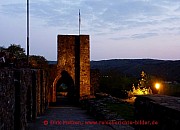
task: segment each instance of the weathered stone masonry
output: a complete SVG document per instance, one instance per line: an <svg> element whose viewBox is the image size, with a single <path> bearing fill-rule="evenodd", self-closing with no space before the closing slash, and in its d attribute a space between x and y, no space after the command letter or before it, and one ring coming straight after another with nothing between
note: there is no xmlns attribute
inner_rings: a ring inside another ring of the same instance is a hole
<svg viewBox="0 0 180 130"><path fill-rule="evenodd" d="M43 114L45 109L46 109L47 103L47 96L45 96L48 91L47 87L48 85L48 81L46 78L46 72L42 70L21 69L17 69L3 68L4 69L0 69L0 100L1 98L0 104L1 108L0 109L0 129L3 130L24 130L26 127L28 122L36 119L37 115L39 115ZM39 101L36 99L40 99Z"/></svg>
<svg viewBox="0 0 180 130"><path fill-rule="evenodd" d="M79 98L90 95L90 52L89 39L89 35L82 35L78 36L74 35L58 35L58 56L57 71L57 75L54 81L52 89L51 98L51 102L56 102L56 85L58 81L61 77L61 72L65 70L72 78L73 79L76 91L76 94L79 95Z"/></svg>
<svg viewBox="0 0 180 130"><path fill-rule="evenodd" d="M13 71L11 70L2 70L1 68L0 75L0 106L1 106L0 109L0 129L8 129L6 130L14 129L14 114L13 114L15 110L15 88L16 87L12 86L13 78L10 77L13 77Z"/></svg>
<svg viewBox="0 0 180 130"><path fill-rule="evenodd" d="M178 130L180 127L180 98L171 96L161 95L156 94L154 95L137 95L137 97L135 101L135 116L136 120L140 120L151 121L153 120L158 122L158 125L136 125L137 129L140 130L150 130L155 129L160 130Z"/></svg>

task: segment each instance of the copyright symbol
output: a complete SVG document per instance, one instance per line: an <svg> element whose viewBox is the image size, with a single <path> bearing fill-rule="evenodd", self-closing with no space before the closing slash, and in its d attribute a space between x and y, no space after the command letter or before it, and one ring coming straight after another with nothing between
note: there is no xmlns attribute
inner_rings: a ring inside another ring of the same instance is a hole
<svg viewBox="0 0 180 130"><path fill-rule="evenodd" d="M48 120L45 120L43 121L44 125L48 125Z"/></svg>

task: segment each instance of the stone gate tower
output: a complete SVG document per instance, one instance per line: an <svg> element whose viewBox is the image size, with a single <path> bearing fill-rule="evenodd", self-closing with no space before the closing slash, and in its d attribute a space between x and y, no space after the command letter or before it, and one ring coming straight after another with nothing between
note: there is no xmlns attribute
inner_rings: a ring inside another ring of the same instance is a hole
<svg viewBox="0 0 180 130"><path fill-rule="evenodd" d="M82 98L81 97L86 95L90 95L90 50L89 39L89 35L58 35L57 38L57 51L58 49L57 58L57 75L53 84L53 98L52 96L53 102L56 102L56 87L58 83L62 78L63 72L66 72L69 76L71 80L67 81L68 83L73 82L74 91L73 92L74 95L78 96L78 98Z"/></svg>

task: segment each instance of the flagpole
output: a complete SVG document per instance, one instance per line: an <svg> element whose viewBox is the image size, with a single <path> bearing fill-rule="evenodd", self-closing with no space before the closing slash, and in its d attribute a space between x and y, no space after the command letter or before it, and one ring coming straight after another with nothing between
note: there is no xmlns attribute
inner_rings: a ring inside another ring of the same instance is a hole
<svg viewBox="0 0 180 130"><path fill-rule="evenodd" d="M29 67L29 0L27 0L27 64Z"/></svg>
<svg viewBox="0 0 180 130"><path fill-rule="evenodd" d="M80 8L79 11L79 36L80 34L80 27L81 21L80 12Z"/></svg>

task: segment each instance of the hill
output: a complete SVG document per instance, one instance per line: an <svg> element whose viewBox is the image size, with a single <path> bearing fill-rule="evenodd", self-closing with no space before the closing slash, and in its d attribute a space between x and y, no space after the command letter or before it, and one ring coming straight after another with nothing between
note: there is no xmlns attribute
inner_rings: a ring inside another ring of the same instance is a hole
<svg viewBox="0 0 180 130"><path fill-rule="evenodd" d="M105 73L110 70L116 70L117 72L129 75L136 77L139 77L141 73L141 71L145 71L147 74L159 77L167 81L176 81L180 82L180 60L174 60L176 61L168 60L164 60L146 59L112 59L110 60L92 61L91 62L91 69L99 69L101 73Z"/></svg>

